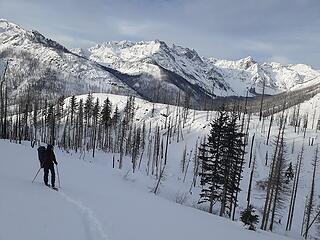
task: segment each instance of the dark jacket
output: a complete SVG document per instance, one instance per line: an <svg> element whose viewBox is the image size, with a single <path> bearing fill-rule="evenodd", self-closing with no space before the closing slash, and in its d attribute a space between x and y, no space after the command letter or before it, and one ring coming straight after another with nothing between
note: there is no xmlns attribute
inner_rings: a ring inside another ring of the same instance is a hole
<svg viewBox="0 0 320 240"><path fill-rule="evenodd" d="M53 151L52 147L50 147L50 144L47 148L44 161L43 163L43 167L45 168L49 168L53 166L54 162L56 165L57 163L54 152Z"/></svg>

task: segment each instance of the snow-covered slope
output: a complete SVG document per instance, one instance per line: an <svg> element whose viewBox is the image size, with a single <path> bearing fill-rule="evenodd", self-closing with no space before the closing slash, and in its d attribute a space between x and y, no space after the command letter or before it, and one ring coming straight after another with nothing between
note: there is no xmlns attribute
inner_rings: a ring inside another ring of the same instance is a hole
<svg viewBox="0 0 320 240"><path fill-rule="evenodd" d="M197 204L201 187L199 181L194 188L192 184L194 165L193 155L195 151L196 142L200 142L202 137L206 136L210 130L209 123L216 116L215 112L209 113L202 111L190 111L187 118L185 126L182 130L183 140L174 138L169 146L168 155L168 164L166 168L166 178L160 188L159 196L173 202L178 202L184 205L201 209L207 211L207 205ZM312 163L315 148L319 141L319 131L315 132L315 125L312 119L319 119L320 115L319 94L308 101L301 104L300 109L300 116L309 116L308 127L305 138L302 130L295 132L294 127L287 125L285 135L287 146L287 164L291 163L295 165L297 157L303 143L305 147L303 166L301 174L298 192L293 226L291 231L285 231L290 197L289 192L283 196L283 204L281 208L277 210L275 220L276 222L274 231L279 234L286 235L298 240L300 235L301 223L304 210L305 198L309 193L311 181ZM251 140L254 133L255 135L255 141L253 149L253 154L256 158L251 197L251 203L256 209L261 221L266 192L262 184L268 176L275 147L272 143L279 132L277 122L281 114L280 113L275 116L275 121L271 129L270 143L267 146L266 141L268 133L269 119L265 119L264 124L260 123L257 116L252 115L249 130L249 138L250 142L246 148L245 164L244 168L243 179L240 186L242 190L239 194L239 205L236 215L236 219L239 219L240 211L246 207L249 182L251 170L249 166L249 154L251 146ZM138 126L144 123L148 126L151 124L153 132L156 126L163 126L165 123L165 115L173 120L177 113L177 107L160 104L155 104L155 110L153 114L150 112L154 104L137 98L135 101L135 106L136 112L134 118L134 123ZM132 174L132 167L131 158L126 158L123 173L126 179L132 182L132 186L135 186L145 191L150 191L150 188L155 184L153 178L147 175L147 158L144 154L140 170ZM101 103L108 97L113 104L113 108L118 105L120 112L124 109L127 99L122 96L99 94L93 94L94 98L99 98ZM118 154L103 154L99 157L92 159L88 153L86 159L102 165L108 164L111 168L112 163L105 159L119 158ZM186 149L187 155L190 159L190 164L184 173L181 172L181 161L184 149ZM315 224L310 231L310 236L317 237L318 235L319 224ZM285 110L289 117L289 122L294 108ZM312 145L307 144L312 138L315 143ZM317 175L316 186L320 183L320 179ZM77 97L85 99L86 95ZM320 194L317 189L315 194ZM288 186L290 189L292 182ZM160 131L164 134L165 130Z"/></svg>
<svg viewBox="0 0 320 240"><path fill-rule="evenodd" d="M107 92L121 94L136 94L133 90L105 69L96 63L75 55L61 45L54 41L46 38L37 31L27 31L17 25L0 18L0 59L10 60L6 78L8 79L11 90L9 93L14 96L18 92L24 91L29 88L41 92L48 92L48 94L63 95L86 93L90 91L101 92Z"/></svg>
<svg viewBox="0 0 320 240"><path fill-rule="evenodd" d="M185 125L181 133L184 139L177 140L174 136L169 146L168 155L168 163L166 169L166 178L160 188L159 196L173 202L178 202L184 205L206 211L208 206L198 203L201 186L198 179L195 187L193 186L194 156L196 142L200 142L203 137L207 135L210 129L209 122L217 116L215 112L209 113L202 111L190 111ZM293 126L286 126L285 136L287 145L287 163L295 164L299 152L303 143L305 147L303 166L300 179L292 231L285 231L290 197L289 191L283 197L283 206L277 210L275 219L276 223L274 229L276 233L299 239L305 201L305 197L309 194L311 181L312 163L315 147L319 142L319 132L315 131L315 124L313 124L313 118L317 120L320 116L319 94L300 105L300 115L309 117L308 126L305 139L302 128L296 133ZM269 122L270 118L265 120L263 125L259 120L258 116L252 115L249 130L249 143L246 148L244 172L240 187L242 190L239 194L239 206L236 213L236 219L239 219L240 213L246 206L251 167L249 167L249 156L252 137L255 133L255 142L253 148L253 154L256 158L251 197L251 203L256 209L261 221L266 192L262 184L268 176L275 147L272 143L279 132L277 123L281 113L275 115L275 118L271 131L270 143L266 144ZM178 111L176 106L169 106L162 104L155 104L136 98L135 105L134 125L140 126L144 123L155 131L156 126L164 126L166 117L174 119ZM124 161L125 168L121 171L125 177L132 185L148 192L154 185L154 179L147 175L147 157L143 154L141 168L133 174L131 158L127 157ZM121 113L124 109L127 101L126 97L107 94L93 94L94 99L99 98L99 102L103 102L108 97L113 104L113 110L117 105ZM92 159L89 152L84 158L97 164L112 166L111 158L119 159L119 153L104 153ZM190 160L187 170L181 173L181 160L185 149ZM317 237L320 226L316 224L311 229L310 236ZM295 107L286 110L289 122ZM80 99L86 99L85 95L76 97ZM320 179L318 175L316 186L320 183ZM312 146L308 144L311 140L315 142ZM165 134L165 129L160 132ZM245 123L249 119L247 115ZM219 211L217 205L215 211ZM152 115L153 106L155 110ZM287 186L290 188L292 182ZM316 194L320 193L317 189Z"/></svg>
<svg viewBox="0 0 320 240"><path fill-rule="evenodd" d="M20 240L18 239L49 240L67 239L88 240L137 240L152 239L156 240L173 239L179 239L188 240L209 238L213 235L221 239L261 240L282 239L286 238L268 233L257 233L243 229L240 225L207 213L164 200L138 188L131 182L122 177L122 173L114 170L108 166L97 165L79 160L76 155L72 156L56 150L61 181L61 188L58 193L44 186L42 182L42 171L34 183L30 183L39 166L36 157L36 149L32 149L28 144L18 145L0 140L1 157L0 180L1 193L0 208L1 239Z"/></svg>
<svg viewBox="0 0 320 240"><path fill-rule="evenodd" d="M309 113L308 128L304 139L302 131L296 134L291 126L286 127L286 140L288 147L287 161L295 164L298 153L303 143L305 144L305 152L298 192L292 231L286 232L285 228L289 202L288 194L284 199L283 207L276 214L275 231L279 236L259 231L256 233L245 230L240 222L233 223L229 220L204 212L208 209L206 204L197 204L201 186L198 178L193 187L193 155L195 148L195 143L208 134L210 120L216 116L215 112L208 113L203 111L189 111L185 126L181 131L183 138L178 141L174 135L169 147L166 179L162 182L158 196L154 196L150 191L155 184L154 178L147 174L147 156L143 155L141 166L132 174L132 159L128 156L124 157L124 165L122 170L117 170L119 153L110 153L98 150L94 159L91 152L66 152L56 149L62 189L57 193L43 187L41 174L34 185L30 182L37 169L36 150L29 147L30 143L18 145L0 140L1 163L0 174L0 186L2 190L0 201L0 223L3 228L0 236L5 239L20 239L22 235L27 239L123 239L187 239L206 238L214 236L220 239L235 240L266 239L285 239L284 235L299 239L305 199L310 190L312 166L311 162L316 144L319 143L319 133L312 129L312 115L316 110L315 118L318 119L320 115L319 95L306 102L300 105L301 115ZM261 219L262 211L266 193L261 184L267 178L274 149L272 144L266 145L266 137L268 133L269 119L266 119L263 126L253 114L249 129L249 140L255 134L256 140L253 153L256 157L251 202ZM166 116L173 119L177 114L179 107L162 104L156 104L136 98L135 107L134 123L138 126L144 123L155 131L155 127L164 125ZM246 199L251 169L248 165L249 154L246 154L246 160L236 216L239 220L240 211L246 207ZM112 104L112 111L117 105L121 113L126 106L127 97L109 94L93 94L94 102L98 97L100 104L108 97ZM181 160L185 148L191 165L181 173ZM317 237L319 225L315 224L310 231L311 237ZM271 130L271 140L277 135L278 127L275 123ZM307 144L309 138L315 138L313 147ZM83 95L77 96L77 100L87 98ZM320 184L320 179L317 175L316 185ZM113 169L113 158L115 158L115 169ZM316 197L320 194L316 186ZM250 143L245 150L249 153ZM266 152L269 156L266 164ZM13 231L19 226L20 231ZM166 132L162 128L161 133Z"/></svg>

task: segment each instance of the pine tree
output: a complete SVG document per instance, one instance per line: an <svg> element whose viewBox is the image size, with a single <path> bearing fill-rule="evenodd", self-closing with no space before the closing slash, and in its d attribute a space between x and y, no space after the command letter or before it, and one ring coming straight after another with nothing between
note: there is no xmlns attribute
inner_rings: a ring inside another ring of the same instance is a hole
<svg viewBox="0 0 320 240"><path fill-rule="evenodd" d="M38 102L35 102L33 105L33 127L34 131L33 135L34 134L33 139L36 143L37 140L37 136L38 124L38 114L39 108L38 110L39 105L38 107Z"/></svg>
<svg viewBox="0 0 320 240"><path fill-rule="evenodd" d="M211 130L206 144L202 144L199 150L199 158L201 161L202 170L200 174L201 180L201 185L204 186L201 192L199 203L209 201L209 212L212 212L214 201L220 200L221 204L220 213L221 216L227 214L231 218L232 209L236 207L237 201L237 194L240 190L238 182L241 180L242 169L243 143L243 133L241 132L237 123L237 116L234 112L230 117L223 109L219 111L219 117L211 123Z"/></svg>
<svg viewBox="0 0 320 240"><path fill-rule="evenodd" d="M126 134L126 121L124 120L122 120L121 128L118 130L121 131L119 135L120 139L119 137L119 151L120 155L119 164L119 169L122 169L123 165L123 161L124 147L125 140Z"/></svg>
<svg viewBox="0 0 320 240"><path fill-rule="evenodd" d="M285 172L285 176L287 179L287 183L288 183L293 180L294 176L294 170L293 172L292 162L290 162L288 167Z"/></svg>
<svg viewBox="0 0 320 240"><path fill-rule="evenodd" d="M226 127L226 132L222 142L223 148L221 159L221 169L223 172L223 187L221 199L221 203L220 214L222 217L226 212L230 218L231 216L232 209L237 203L236 195L240 191L239 184L236 182L241 180L242 168L243 142L243 134L238 127L240 127L237 123L237 116L234 112L227 122Z"/></svg>
<svg viewBox="0 0 320 240"><path fill-rule="evenodd" d="M93 154L93 158L95 155L96 144L97 136L99 134L97 134L99 130L98 131L99 125L98 127L100 112L99 98L98 97L92 111L93 125L92 123L93 132L91 137L92 139L92 144Z"/></svg>
<svg viewBox="0 0 320 240"><path fill-rule="evenodd" d="M249 230L254 230L256 229L255 226L259 221L259 219L258 215L255 214L255 211L252 205L249 205L245 210L241 212L241 215L240 219L244 224L249 226Z"/></svg>
<svg viewBox="0 0 320 240"><path fill-rule="evenodd" d="M60 137L59 137L61 121L63 119L64 113L64 96L60 96L62 97L59 97L57 103L55 107L55 117L57 122L55 132L56 138L58 139L58 143L60 147L60 140L59 142Z"/></svg>
<svg viewBox="0 0 320 240"><path fill-rule="evenodd" d="M87 136L87 131L90 126L91 123L90 122L92 116L93 102L93 97L91 93L90 92L87 96L84 106L84 121L85 119L84 137L86 140Z"/></svg>
<svg viewBox="0 0 320 240"><path fill-rule="evenodd" d="M93 104L93 97L91 93L90 92L87 96L84 106L84 115L86 122L88 122L92 114Z"/></svg>
<svg viewBox="0 0 320 240"><path fill-rule="evenodd" d="M55 110L53 105L50 105L48 110L47 119L47 124L49 131L50 135L49 143L52 145L54 145L55 141L55 120L56 122L55 115Z"/></svg>
<svg viewBox="0 0 320 240"><path fill-rule="evenodd" d="M132 169L134 174L136 168L138 155L139 155L140 139L140 131L139 127L137 130L135 123L133 129L132 146L131 153Z"/></svg>
<svg viewBox="0 0 320 240"><path fill-rule="evenodd" d="M119 121L120 117L120 115L119 110L117 105L115 108L115 110L113 114L112 120L111 120L113 125L117 125Z"/></svg>
<svg viewBox="0 0 320 240"><path fill-rule="evenodd" d="M76 126L77 132L76 137L75 139L77 140L76 147L76 152L77 150L77 149L82 147L83 134L84 128L84 118L83 105L83 101L84 100L80 99L79 104L77 115L77 128Z"/></svg>
<svg viewBox="0 0 320 240"><path fill-rule="evenodd" d="M69 103L70 115L70 122L69 133L69 137L68 146L69 148L74 147L75 138L74 121L76 120L74 120L78 105L76 97L73 95L70 99ZM71 128L73 128L72 134L71 132Z"/></svg>
<svg viewBox="0 0 320 240"><path fill-rule="evenodd" d="M203 188L200 194L200 199L198 203L209 202L209 212L212 213L213 209L213 205L215 201L219 199L221 195L221 186L223 182L221 167L221 158L223 146L222 145L222 141L225 134L226 124L228 119L228 115L223 110L219 112L218 118L214 120L211 124L211 129L206 143L202 145L199 149L200 153L199 158L201 160L202 170L200 174L201 180L201 184Z"/></svg>
<svg viewBox="0 0 320 240"><path fill-rule="evenodd" d="M111 119L111 115L112 105L108 97L104 102L101 112L101 124L103 128L104 139L104 143L102 144L106 147L104 148L109 148L110 146L110 133Z"/></svg>

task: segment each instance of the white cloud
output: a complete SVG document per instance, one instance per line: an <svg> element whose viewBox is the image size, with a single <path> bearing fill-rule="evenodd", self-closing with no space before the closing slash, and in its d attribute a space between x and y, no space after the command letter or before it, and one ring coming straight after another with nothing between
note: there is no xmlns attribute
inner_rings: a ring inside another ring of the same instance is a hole
<svg viewBox="0 0 320 240"><path fill-rule="evenodd" d="M55 35L54 36L54 40L69 48L73 48L74 46L85 47L96 45L97 43L94 41L78 38L73 37L68 35L57 34Z"/></svg>
<svg viewBox="0 0 320 240"><path fill-rule="evenodd" d="M133 36L141 34L145 32L149 27L149 25L144 23L139 23L126 21L120 20L116 25L116 29L120 34L125 35L133 35Z"/></svg>
<svg viewBox="0 0 320 240"><path fill-rule="evenodd" d="M269 61L274 62L283 63L281 64L286 64L290 63L290 61L287 57L278 55L273 55L269 60Z"/></svg>
<svg viewBox="0 0 320 240"><path fill-rule="evenodd" d="M270 52L274 51L274 46L271 44L266 42L254 40L247 40L243 42L243 48L254 52Z"/></svg>

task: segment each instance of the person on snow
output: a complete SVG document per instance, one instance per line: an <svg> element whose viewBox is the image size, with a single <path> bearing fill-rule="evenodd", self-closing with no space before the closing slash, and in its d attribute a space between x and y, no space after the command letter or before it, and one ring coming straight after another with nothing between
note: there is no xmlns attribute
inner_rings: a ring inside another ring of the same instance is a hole
<svg viewBox="0 0 320 240"><path fill-rule="evenodd" d="M58 164L56 160L55 155L53 151L53 146L49 144L47 147L44 161L43 161L44 175L44 182L46 186L50 186L48 184L48 177L49 171L50 169L51 177L51 187L54 188L55 188L55 173L54 164Z"/></svg>

